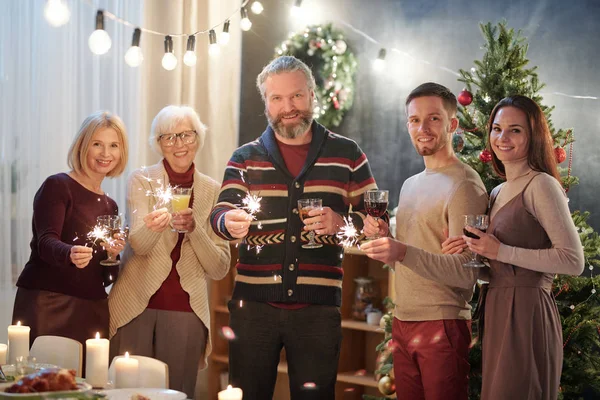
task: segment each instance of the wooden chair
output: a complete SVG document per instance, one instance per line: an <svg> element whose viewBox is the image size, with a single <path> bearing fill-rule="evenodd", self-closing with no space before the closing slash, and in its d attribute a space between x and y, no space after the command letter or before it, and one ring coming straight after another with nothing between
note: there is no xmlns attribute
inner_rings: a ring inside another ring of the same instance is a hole
<svg viewBox="0 0 600 400"><path fill-rule="evenodd" d="M169 380L168 365L161 361L150 357L133 355L129 357L138 360L139 364L139 370L138 387L143 388L154 388L169 389ZM115 356L111 362L109 369L109 381L115 382L115 361L120 358L125 356Z"/></svg>
<svg viewBox="0 0 600 400"><path fill-rule="evenodd" d="M44 363L56 365L62 368L75 370L78 377L82 377L83 345L79 342L70 338L49 335L47 336L38 336L34 341L30 351L30 356L35 357L38 363Z"/></svg>

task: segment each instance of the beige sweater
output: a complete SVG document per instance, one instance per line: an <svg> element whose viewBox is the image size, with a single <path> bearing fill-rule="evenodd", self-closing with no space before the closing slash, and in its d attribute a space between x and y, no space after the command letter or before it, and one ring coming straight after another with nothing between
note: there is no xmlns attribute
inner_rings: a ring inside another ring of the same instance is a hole
<svg viewBox="0 0 600 400"><path fill-rule="evenodd" d="M451 236L462 235L463 224L463 214L484 214L487 207L487 195L486 190L478 174L470 167L460 162L438 169L428 169L406 180L401 189L397 217L396 238L409 246L405 259L407 266L417 262L424 270L436 270L437 263L421 259L414 260L421 252L417 249L436 254L441 254L441 243L445 240L444 229L448 229ZM421 276L405 266L404 263L396 263L395 274L396 304L395 317L403 321L424 321L446 319L471 319L469 302L472 296L472 290L477 277L475 273L469 271L456 279L455 283L451 285L440 283ZM456 256L461 264L469 259L470 255L466 253Z"/></svg>
<svg viewBox="0 0 600 400"><path fill-rule="evenodd" d="M569 211L567 198L560 184L551 175L532 171L525 158L514 162L504 162L508 181L503 183L491 211L491 221L499 210L516 196L522 193L526 210L539 221L552 243L551 249L528 249L500 244L497 260L505 263L540 272L576 275L581 274L584 264L583 248ZM465 288L472 287L467 277L478 274L481 279L487 280L487 268L463 268L460 257L428 253L413 247L409 248L402 263L420 276L438 282ZM437 268L428 268L433 264ZM525 188L530 179L530 184Z"/></svg>
<svg viewBox="0 0 600 400"><path fill-rule="evenodd" d="M146 227L143 218L156 207L156 198L146 195L147 191L155 190L163 185L168 184L168 176L161 161L153 166L134 171L128 180L127 217L130 228L130 235L124 253L119 277L109 295L110 325L110 337L114 335L119 327L123 326L142 313L146 308L150 298L160 287L171 271L172 261L169 255L177 242L178 234L168 228L160 233L153 232ZM194 193L193 212L196 223L194 231L186 234L181 247L181 256L176 266L182 287L189 295L191 308L209 330L209 338L205 353L207 358L211 351L207 278L220 280L227 274L230 264L230 255L228 242L218 237L211 228L209 218L211 210L217 200L220 189L220 184L195 170L193 189Z"/></svg>

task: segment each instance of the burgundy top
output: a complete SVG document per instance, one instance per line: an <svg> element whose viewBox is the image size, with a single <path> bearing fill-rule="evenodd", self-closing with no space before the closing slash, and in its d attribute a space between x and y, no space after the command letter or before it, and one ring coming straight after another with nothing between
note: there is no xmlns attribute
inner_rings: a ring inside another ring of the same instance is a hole
<svg viewBox="0 0 600 400"><path fill-rule="evenodd" d="M157 291L150 299L147 308L174 311L194 312L191 307L189 294L183 290L180 282L180 278L176 269L176 265L180 258L181 252L181 246L185 233L179 233L177 242L171 253L172 267L170 273ZM176 173L170 166L167 161L163 159L163 164L168 175L170 185L186 188L191 188L193 185L193 180L195 169L193 162L188 172L182 173ZM192 190L189 206L191 208L193 203L194 194Z"/></svg>
<svg viewBox="0 0 600 400"><path fill-rule="evenodd" d="M310 143L299 145L294 145L286 144L280 141L277 141L280 153L284 161L289 172L295 177L299 175L305 163L308 153L310 147ZM301 309L310 305L306 303L285 303L269 302L268 304L278 308L289 309Z"/></svg>
<svg viewBox="0 0 600 400"><path fill-rule="evenodd" d="M44 290L92 300L107 298L105 287L113 282L118 273L118 267L104 267L98 263L107 257L106 251L98 244L92 244L86 235L96 224L96 218L101 215L118 215L117 203L105 194L101 195L89 190L65 173L60 173L47 178L35 195L33 205L33 219L32 223L33 237L30 244L31 255L17 282L17 286L27 289ZM70 250L75 245L85 245L94 247L93 258L85 268L77 268L70 260Z"/></svg>

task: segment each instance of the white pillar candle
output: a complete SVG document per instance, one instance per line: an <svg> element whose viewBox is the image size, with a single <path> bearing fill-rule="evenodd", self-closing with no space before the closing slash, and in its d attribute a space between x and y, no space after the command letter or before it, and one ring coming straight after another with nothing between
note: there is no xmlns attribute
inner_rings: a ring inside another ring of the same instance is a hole
<svg viewBox="0 0 600 400"><path fill-rule="evenodd" d="M86 340L86 372L85 376L86 382L96 388L104 388L108 381L109 348L109 340L102 338L101 340L99 333L97 333L95 339L90 339Z"/></svg>
<svg viewBox="0 0 600 400"><path fill-rule="evenodd" d="M218 395L218 400L242 400L243 396L243 392L242 389L238 388L234 388L230 385L228 385L227 389L219 392Z"/></svg>
<svg viewBox="0 0 600 400"><path fill-rule="evenodd" d="M16 357L23 356L25 361L29 355L29 343L30 327L22 325L19 320L16 325L8 325L8 364L16 364Z"/></svg>
<svg viewBox="0 0 600 400"><path fill-rule="evenodd" d="M0 344L0 365L3 365L7 363L7 345L5 344Z"/></svg>
<svg viewBox="0 0 600 400"><path fill-rule="evenodd" d="M138 386L139 364L138 360L129 357L129 353L126 352L124 357L121 357L115 360L115 388L134 388Z"/></svg>

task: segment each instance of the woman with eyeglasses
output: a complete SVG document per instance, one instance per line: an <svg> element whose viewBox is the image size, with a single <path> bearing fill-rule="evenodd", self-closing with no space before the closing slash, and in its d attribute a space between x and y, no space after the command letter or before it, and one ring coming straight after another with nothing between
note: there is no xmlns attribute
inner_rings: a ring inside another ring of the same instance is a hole
<svg viewBox="0 0 600 400"><path fill-rule="evenodd" d="M199 368L204 368L210 351L210 323L207 290L207 279L222 279L228 271L230 262L229 244L215 234L210 226L209 215L218 198L220 184L197 170L194 165L194 158L203 145L206 131L196 112L191 107L170 105L162 109L154 119L151 127L150 146L164 158L155 165L138 169L129 177L127 207L127 215L130 228L129 242L125 248L120 276L109 296L111 348L111 357L126 353L152 357L167 363L169 370L170 388L185 392L190 399L195 397L196 376ZM159 194L171 188L192 188L188 208L175 212L169 200Z"/></svg>

